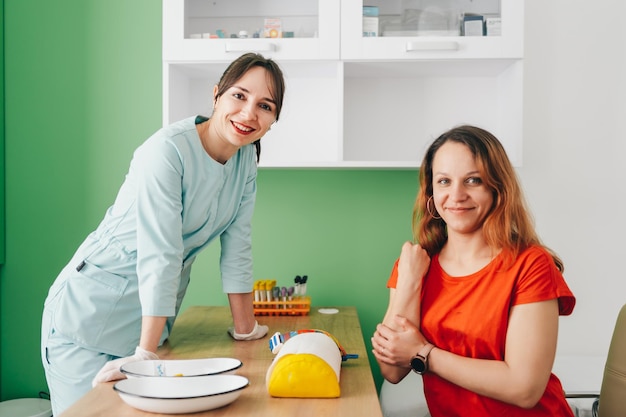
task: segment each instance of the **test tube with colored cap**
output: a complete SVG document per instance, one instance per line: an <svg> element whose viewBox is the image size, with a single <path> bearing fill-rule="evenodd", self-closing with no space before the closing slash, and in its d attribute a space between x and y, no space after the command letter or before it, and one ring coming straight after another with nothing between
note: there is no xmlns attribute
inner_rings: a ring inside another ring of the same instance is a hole
<svg viewBox="0 0 626 417"><path fill-rule="evenodd" d="M301 278L298 274L294 279L295 287L295 295L298 296L300 295L300 290Z"/></svg>
<svg viewBox="0 0 626 417"><path fill-rule="evenodd" d="M302 296L306 295L307 289L307 283L308 277L309 276L306 275L302 276L300 284L300 292Z"/></svg>
<svg viewBox="0 0 626 417"><path fill-rule="evenodd" d="M265 289L266 291L266 300L268 301L272 301L273 297L272 296L272 290L275 284L275 281L273 280L267 280Z"/></svg>
<svg viewBox="0 0 626 417"><path fill-rule="evenodd" d="M259 291L260 301L264 302L265 301L267 300L266 295L266 282L265 280L261 280L259 283Z"/></svg>
<svg viewBox="0 0 626 417"><path fill-rule="evenodd" d="M287 299L290 301L292 301L295 290L293 286L292 286L288 288L287 289ZM287 306L290 308L292 308L292 305L290 304Z"/></svg>
<svg viewBox="0 0 626 417"><path fill-rule="evenodd" d="M255 302L259 302L260 301L259 288L259 280L255 281L253 285L254 299Z"/></svg>

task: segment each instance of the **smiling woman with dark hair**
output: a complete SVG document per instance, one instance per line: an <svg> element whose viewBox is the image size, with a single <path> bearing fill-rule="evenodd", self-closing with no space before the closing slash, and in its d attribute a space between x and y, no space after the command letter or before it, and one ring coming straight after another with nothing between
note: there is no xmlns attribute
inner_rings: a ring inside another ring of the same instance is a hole
<svg viewBox="0 0 626 417"><path fill-rule="evenodd" d="M242 56L229 65L213 92L213 113L210 118L201 116L190 117L161 129L149 138L135 151L128 173L115 201L96 230L87 237L53 284L46 299L42 322L42 359L50 391L54 415L58 415L89 390L93 384L123 378L119 366L132 361L157 358L156 351L168 336L180 307L190 279L191 267L197 255L218 237L221 244L220 266L223 289L228 295L234 326L227 330L235 340L251 340L265 337L268 327L259 325L254 316L252 286L251 220L255 203L257 170L261 139L280 115L284 92L284 76L276 63L257 54L250 53Z"/></svg>

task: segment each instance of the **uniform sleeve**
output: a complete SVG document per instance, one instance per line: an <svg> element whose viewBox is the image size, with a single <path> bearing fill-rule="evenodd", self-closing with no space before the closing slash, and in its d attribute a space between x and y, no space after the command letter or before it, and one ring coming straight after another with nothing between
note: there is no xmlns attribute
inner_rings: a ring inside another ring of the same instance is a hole
<svg viewBox="0 0 626 417"><path fill-rule="evenodd" d="M523 253L517 261L519 269L517 287L512 301L512 305L543 301L554 299L558 300L560 315L568 315L572 313L575 305L575 297L567 285L561 273L554 263L549 253L542 249L534 247L529 249Z"/></svg>
<svg viewBox="0 0 626 417"><path fill-rule="evenodd" d="M181 159L173 144L167 141L148 141L136 152L132 166L134 176L137 180L137 271L139 282L139 293L143 315L156 316L174 316L183 258L182 215L182 178L183 172Z"/></svg>
<svg viewBox="0 0 626 417"><path fill-rule="evenodd" d="M257 176L256 163L253 159L248 160L249 171L244 190L235 219L220 236L221 247L220 266L222 278L222 288L225 293L244 293L251 292L253 288L253 274L251 225L256 196L256 180ZM254 158L255 152L251 152L251 158Z"/></svg>

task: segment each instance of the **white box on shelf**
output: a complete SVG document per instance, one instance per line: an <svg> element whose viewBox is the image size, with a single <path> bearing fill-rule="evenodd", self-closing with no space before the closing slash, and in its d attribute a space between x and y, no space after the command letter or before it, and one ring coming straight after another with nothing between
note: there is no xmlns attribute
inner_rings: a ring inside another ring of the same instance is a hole
<svg viewBox="0 0 626 417"><path fill-rule="evenodd" d="M363 37L377 37L378 35L379 21L379 17L373 17L363 16Z"/></svg>
<svg viewBox="0 0 626 417"><path fill-rule="evenodd" d="M485 17L485 36L501 36L501 17L497 16L498 17Z"/></svg>
<svg viewBox="0 0 626 417"><path fill-rule="evenodd" d="M264 25L263 38L282 38L282 24L280 18L264 18Z"/></svg>
<svg viewBox="0 0 626 417"><path fill-rule="evenodd" d="M484 32L484 27L483 16L479 15L465 15L463 19L463 36L483 36Z"/></svg>
<svg viewBox="0 0 626 417"><path fill-rule="evenodd" d="M379 10L377 6L363 6L363 27L362 31L363 33L363 37L375 37L379 36Z"/></svg>

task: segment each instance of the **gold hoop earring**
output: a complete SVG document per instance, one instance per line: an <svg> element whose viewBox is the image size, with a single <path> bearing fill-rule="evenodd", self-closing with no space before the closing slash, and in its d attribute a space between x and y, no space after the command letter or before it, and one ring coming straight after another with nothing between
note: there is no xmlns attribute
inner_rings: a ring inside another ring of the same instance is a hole
<svg viewBox="0 0 626 417"><path fill-rule="evenodd" d="M443 217L439 216L435 216L432 209L431 208L430 204L433 200L433 196L430 196L428 200L427 199L426 209L433 219L440 219ZM437 213L435 207L435 213Z"/></svg>

